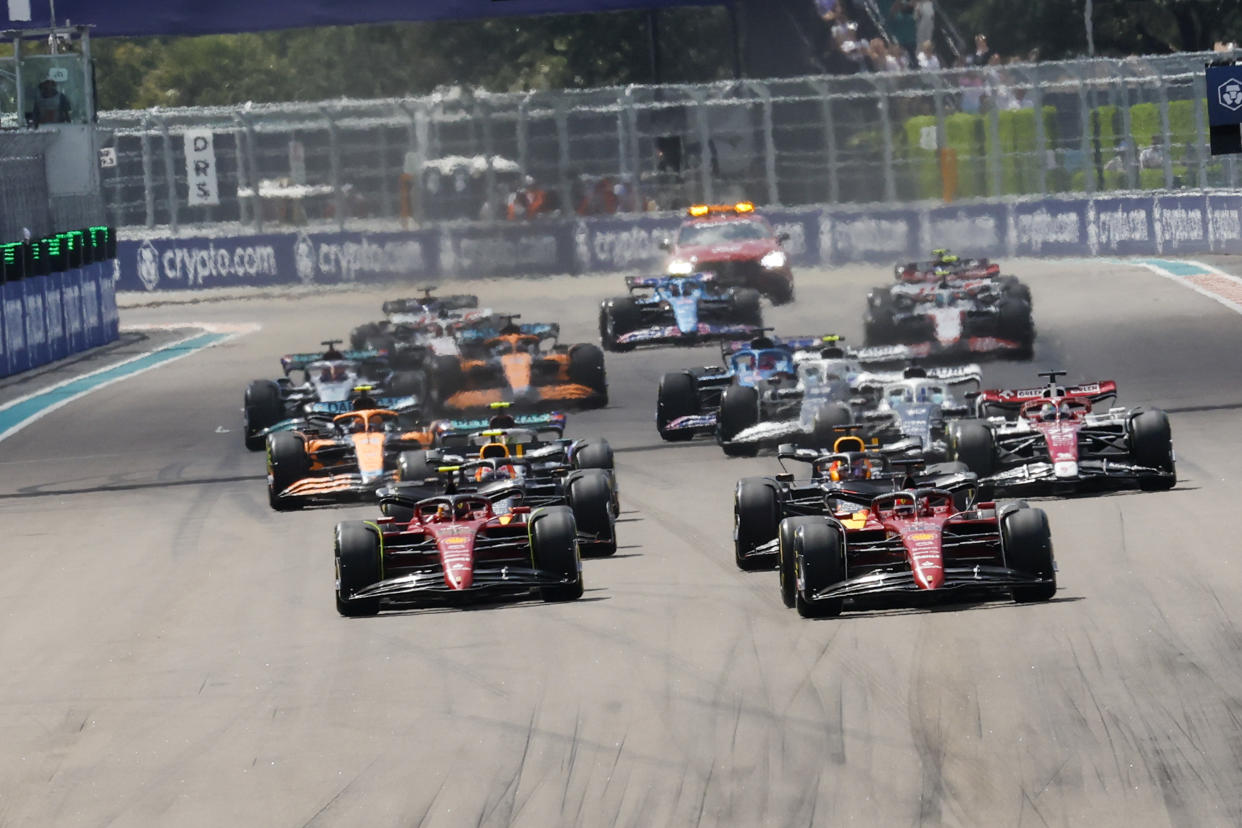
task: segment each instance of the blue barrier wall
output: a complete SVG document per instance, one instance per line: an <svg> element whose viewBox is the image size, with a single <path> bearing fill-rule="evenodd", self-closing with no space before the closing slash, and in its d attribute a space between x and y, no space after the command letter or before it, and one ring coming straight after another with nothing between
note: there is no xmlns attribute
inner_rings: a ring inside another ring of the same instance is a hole
<svg viewBox="0 0 1242 828"><path fill-rule="evenodd" d="M114 341L120 335L112 262L106 262L46 276L36 276L0 285L0 377L16 374L78 352Z"/></svg>
<svg viewBox="0 0 1242 828"><path fill-rule="evenodd" d="M119 273L116 289L142 291L312 283L324 284L465 276L526 275L656 270L665 259L658 242L675 231L681 216L618 217L554 220L502 225L458 224L394 233L334 232L275 233L228 238L186 237L120 241L118 247ZM943 246L980 256L1065 256L1242 253L1242 195L1233 193L1171 193L1124 196L1078 197L870 209L827 206L763 210L763 215L790 238L784 245L795 266L830 266L856 262L884 264L925 254L932 247Z"/></svg>

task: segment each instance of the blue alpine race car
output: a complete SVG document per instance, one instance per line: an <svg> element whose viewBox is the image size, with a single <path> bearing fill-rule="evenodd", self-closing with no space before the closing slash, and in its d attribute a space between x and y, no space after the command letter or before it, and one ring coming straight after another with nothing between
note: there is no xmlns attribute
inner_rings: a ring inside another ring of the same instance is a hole
<svg viewBox="0 0 1242 828"><path fill-rule="evenodd" d="M630 295L605 300L601 306L599 320L601 343L606 350L625 351L640 345L701 344L706 341L725 339L746 339L759 335L762 329L762 316L759 292L748 288L721 288L715 283L713 273L699 273L683 276L627 277L626 282Z"/></svg>

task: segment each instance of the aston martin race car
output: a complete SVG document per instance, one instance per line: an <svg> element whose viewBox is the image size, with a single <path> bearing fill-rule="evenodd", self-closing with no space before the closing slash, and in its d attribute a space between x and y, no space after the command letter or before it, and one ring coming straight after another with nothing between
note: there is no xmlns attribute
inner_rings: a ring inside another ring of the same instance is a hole
<svg viewBox="0 0 1242 828"><path fill-rule="evenodd" d="M431 325L439 325L468 318L468 314L458 312L478 308L479 302L478 296L470 294L435 296L436 286L423 286L423 296L385 301L381 306L386 319L358 326L351 331L350 340L351 346L356 349L366 348L384 350L392 342L408 340Z"/></svg>
<svg viewBox="0 0 1242 828"><path fill-rule="evenodd" d="M378 490L398 479L398 459L402 452L426 448L435 437L421 422L416 407L401 411L369 407L370 400L363 398L358 409L336 414L313 411L298 421L272 430L266 435L269 503L277 511L297 509L310 504L376 499Z"/></svg>
<svg viewBox="0 0 1242 828"><path fill-rule="evenodd" d="M386 355L370 350L340 352L335 348L341 340L329 340L322 343L325 347L324 352L288 354L280 359L284 376L273 380L253 380L245 390L243 410L243 437L246 448L256 452L266 446L265 430L287 419L300 417L307 412L309 404L323 402L347 402L357 395L359 385L390 397L412 397L423 403L427 385L424 373L417 371L394 371Z"/></svg>
<svg viewBox="0 0 1242 828"><path fill-rule="evenodd" d="M713 273L723 286L754 288L777 304L791 302L794 296L793 278L788 254L780 246L789 238L787 234L776 232L766 220L756 214L754 205L748 201L728 205L695 204L687 208L688 217L679 228L674 238L662 240L660 247L670 253L664 269L668 275L682 276L705 271Z"/></svg>
<svg viewBox="0 0 1242 828"><path fill-rule="evenodd" d="M778 567L782 600L804 617L831 617L840 615L847 602L892 595L924 600L944 598L948 594L1000 593L1020 603L1050 600L1056 593L1056 566L1046 513L1021 502L1001 505L988 501L961 507L952 491L933 487L907 487L871 498L856 498L850 493L839 493L835 514L783 519L778 527Z"/></svg>
<svg viewBox="0 0 1242 828"><path fill-rule="evenodd" d="M608 400L604 356L599 347L586 342L570 346L557 344L559 324L516 324L517 315L510 315L499 329L469 329L459 336L461 355L435 357L432 380L435 399L444 410L450 412L484 411L497 402L509 402L518 410L604 407Z"/></svg>
<svg viewBox="0 0 1242 828"><path fill-rule="evenodd" d="M928 358L988 355L1030 358L1034 346L1035 330L1029 298L1010 293L1001 282L985 279L965 282L955 281L951 272L943 269L937 272L939 280L931 283L904 283L873 289L868 296L868 306L864 316L865 339L868 345L905 345L913 358Z"/></svg>
<svg viewBox="0 0 1242 828"><path fill-rule="evenodd" d="M955 421L949 428L948 457L966 464L999 493L1071 493L1093 489L1135 486L1145 490L1167 490L1176 484L1175 459L1168 416L1162 410L1111 406L1099 412L1094 407L1116 398L1116 384L1110 380L1065 387L1056 383L1063 371L1040 372L1050 381L1047 386L1025 389L983 391L976 399L976 411L981 419Z"/></svg>
<svg viewBox="0 0 1242 828"><path fill-rule="evenodd" d="M910 457L902 447L870 448L857 433L849 433L836 439L830 450L800 448L792 444L783 444L777 451L783 473L774 476L742 478L737 484L734 501L734 523L735 563L742 570L769 569L777 563L779 525L784 518L835 514L838 510L837 501L844 497L852 504L860 498L867 500L900 488L931 487L954 492L960 508L967 508L978 496L978 477L961 463L927 464L920 457ZM786 460L810 465L810 477L798 478L785 467Z"/></svg>
<svg viewBox="0 0 1242 828"><path fill-rule="evenodd" d="M399 497L385 497L380 503L387 516L373 522L351 521L338 524L335 533L335 599L338 612L346 617L375 616L383 606L422 599L467 600L481 594L537 594L545 601L576 601L584 592L575 520L569 507L548 507L535 510L521 505L498 513L490 499L478 493L455 493L414 501ZM388 515L388 511L401 511L399 519Z"/></svg>
<svg viewBox="0 0 1242 828"><path fill-rule="evenodd" d="M646 277L625 277L629 296L605 300L601 305L599 319L601 341L605 350L626 351L640 345L699 345L712 340L753 337L763 328L759 293L752 289L730 289L717 286L711 273L680 276Z"/></svg>

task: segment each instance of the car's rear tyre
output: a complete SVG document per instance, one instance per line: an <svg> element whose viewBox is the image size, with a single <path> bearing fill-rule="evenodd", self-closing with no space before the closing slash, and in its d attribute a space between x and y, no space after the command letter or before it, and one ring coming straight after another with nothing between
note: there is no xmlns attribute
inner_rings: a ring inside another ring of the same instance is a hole
<svg viewBox="0 0 1242 828"><path fill-rule="evenodd" d="M352 594L383 579L382 545L377 529L363 522L351 521L337 524L335 533L336 607L339 614L348 617L361 617L374 616L380 611L380 598L351 598Z"/></svg>
<svg viewBox="0 0 1242 828"><path fill-rule="evenodd" d="M270 380L253 380L244 393L243 421L244 446L251 451L262 451L266 444L266 437L258 433L285 419L285 408L278 385Z"/></svg>
<svg viewBox="0 0 1242 828"><path fill-rule="evenodd" d="M572 465L578 469L602 469L611 470L615 468L615 462L614 453L608 441L603 438L591 438L578 447L573 456Z"/></svg>
<svg viewBox="0 0 1242 828"><path fill-rule="evenodd" d="M1045 579L1046 583L1015 588L1011 591L1013 599L1020 603L1048 601L1055 595L1057 587L1052 543L1046 514L1043 509L1016 508L1001 516L1001 531L1002 547L1007 568Z"/></svg>
<svg viewBox="0 0 1242 828"><path fill-rule="evenodd" d="M726 388L722 396L718 417L718 436L724 453L731 457L742 457L755 456L758 452L758 442L737 443L731 442L739 433L757 424L759 420L758 390L750 386L732 385Z"/></svg>
<svg viewBox="0 0 1242 828"><path fill-rule="evenodd" d="M735 291L733 306L735 318L738 323L759 327L763 326L762 310L760 303L761 298L758 291L750 288L742 288Z"/></svg>
<svg viewBox="0 0 1242 828"><path fill-rule="evenodd" d="M612 488L608 472L601 469L587 469L576 474L570 482L567 493L567 501L573 513L576 527L583 535L593 538L592 544L584 548L592 555L605 556L613 555L617 548Z"/></svg>
<svg viewBox="0 0 1242 828"><path fill-rule="evenodd" d="M793 301L795 296L794 287L792 279L787 279L783 277L777 277L772 279L767 294L771 302L775 305L782 305L787 304Z"/></svg>
<svg viewBox="0 0 1242 828"><path fill-rule="evenodd" d="M1000 276L997 281L1006 297L1024 302L1029 306L1033 305L1030 288L1014 276Z"/></svg>
<svg viewBox="0 0 1242 828"><path fill-rule="evenodd" d="M278 511L294 510L300 508L301 502L299 498L280 498L280 493L307 476L310 464L303 439L299 435L289 432L278 432L269 435L267 439L267 452L269 483L269 502L272 508Z"/></svg>
<svg viewBox="0 0 1242 828"><path fill-rule="evenodd" d="M1140 478L1140 487L1145 490L1169 490L1176 484L1176 472L1170 424L1166 413L1155 408L1145 411L1130 419L1127 427L1130 452L1135 464L1157 468L1167 473L1168 477Z"/></svg>
<svg viewBox="0 0 1242 828"><path fill-rule="evenodd" d="M841 403L832 402L823 404L815 414L812 425L811 440L813 446L822 449L832 449L835 442L845 432L839 431L841 427L850 425L853 421L853 416L849 407Z"/></svg>
<svg viewBox="0 0 1242 828"><path fill-rule="evenodd" d="M434 358L432 370L432 383L435 396L438 401L442 403L463 389L465 378L458 357L450 355L439 355Z"/></svg>
<svg viewBox="0 0 1242 828"><path fill-rule="evenodd" d="M1007 298L1001 300L998 311L998 328L1001 336L1016 341L1020 343L1023 355L1029 356L1033 349L1034 335L1034 327L1031 307L1029 303L1016 298Z"/></svg>
<svg viewBox="0 0 1242 828"><path fill-rule="evenodd" d="M662 378L658 386L656 419L657 428L662 439L671 442L689 441L694 435L693 430L667 430L668 424L681 417L698 415L700 411L700 402L695 378L691 373L682 371L666 373Z"/></svg>
<svg viewBox="0 0 1242 828"><path fill-rule="evenodd" d="M606 371L604 353L598 346L587 343L574 345L570 350L568 373L571 381L589 388L606 397L607 393Z"/></svg>
<svg viewBox="0 0 1242 828"><path fill-rule="evenodd" d="M365 345L367 350L371 350L386 355L391 359L395 355L397 350L395 338L390 334L376 332L367 338Z"/></svg>
<svg viewBox="0 0 1242 828"><path fill-rule="evenodd" d="M362 350L366 348L368 339L380 334L380 326L375 323L368 323L357 327L351 331L350 338L350 347L354 350Z"/></svg>
<svg viewBox="0 0 1242 828"><path fill-rule="evenodd" d="M779 496L775 483L768 478L748 477L740 480L735 490L734 507L734 524L735 563L740 570L749 571L771 568L774 562L772 555L750 555L753 549L776 538L781 515Z"/></svg>
<svg viewBox="0 0 1242 828"><path fill-rule="evenodd" d="M427 461L425 451L421 450L401 452L398 456L397 461L398 475L401 482L416 484L423 484L426 480L437 477L436 467Z"/></svg>
<svg viewBox="0 0 1242 828"><path fill-rule="evenodd" d="M805 618L832 617L839 616L843 610L844 599L812 599L816 593L846 580L848 575L844 548L840 533L825 519L809 519L796 527L793 540L795 555L795 577L802 581L801 589L795 588L794 604L798 614Z"/></svg>
<svg viewBox="0 0 1242 828"><path fill-rule="evenodd" d="M992 431L981 423L960 421L953 424L950 429L947 453L947 460L961 462L980 477L987 477L994 473L996 462L995 442Z"/></svg>
<svg viewBox="0 0 1242 828"><path fill-rule="evenodd" d="M392 374L386 389L388 395L399 397L413 397L418 403L426 403L426 375L420 371L397 371Z"/></svg>
<svg viewBox="0 0 1242 828"><path fill-rule="evenodd" d="M533 559L537 570L567 579L570 583L540 588L542 601L553 602L576 600L582 596L584 589L577 539L577 530L571 509L563 506L540 509L532 516L530 533Z"/></svg>
<svg viewBox="0 0 1242 828"><path fill-rule="evenodd" d="M635 329L641 324L641 311L632 296L605 300L601 306L599 326L602 346L606 350L619 352L632 350L634 345L617 342L618 337Z"/></svg>

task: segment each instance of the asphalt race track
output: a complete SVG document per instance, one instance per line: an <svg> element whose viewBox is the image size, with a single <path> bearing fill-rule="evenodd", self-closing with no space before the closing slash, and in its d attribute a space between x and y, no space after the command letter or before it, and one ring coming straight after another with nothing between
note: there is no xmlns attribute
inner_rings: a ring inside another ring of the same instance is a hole
<svg viewBox="0 0 1242 828"><path fill-rule="evenodd" d="M1037 368L1070 368L1072 379L1116 378L1125 404L1153 404L1171 411L1181 481L1175 490L1048 502L1062 588L1050 605L995 603L849 613L837 620L803 621L780 604L775 572L739 573L731 558L731 494L738 477L775 469L773 457L727 461L712 442L661 445L652 420L657 379L667 369L713 361L712 349L648 351L608 357L613 407L571 418L572 434L605 436L616 446L624 512L616 558L585 562L586 597L574 604L520 603L342 619L332 605L331 529L337 520L373 515L369 507L274 514L266 503L263 457L241 448L239 406L246 381L278 371L277 357L376 317L388 290L148 308L123 312L123 323L262 322L262 330L102 389L43 418L0 446L0 825L71 826L847 825L1237 825L1242 820L1242 544L1238 540L1242 316L1133 265L1023 262L1012 268L1032 285L1039 336L1035 363L985 365L987 384L1028 384ZM594 340L597 300L620 291L621 279L600 277L454 284L531 320L562 320L565 341ZM799 303L767 313L784 333L841 332L858 341L865 290L892 271L864 267L798 274Z"/></svg>

